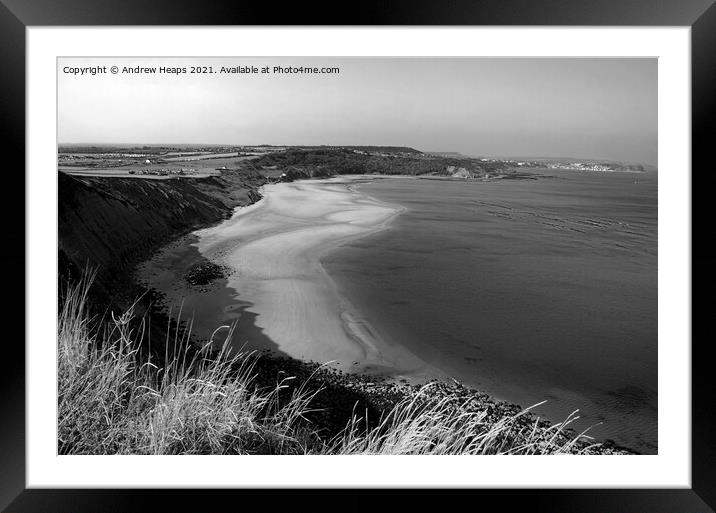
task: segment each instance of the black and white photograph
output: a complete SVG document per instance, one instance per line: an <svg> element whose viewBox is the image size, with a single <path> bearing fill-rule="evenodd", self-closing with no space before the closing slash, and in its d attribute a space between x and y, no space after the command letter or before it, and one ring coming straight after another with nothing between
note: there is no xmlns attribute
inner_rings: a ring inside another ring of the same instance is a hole
<svg viewBox="0 0 716 513"><path fill-rule="evenodd" d="M658 417L658 58L637 57L58 57L57 62L57 455L658 455L660 448Z"/></svg>
<svg viewBox="0 0 716 513"><path fill-rule="evenodd" d="M404 509L445 509L457 504L547 512L712 512L716 501L716 452L708 314L712 289L711 210L716 39L715 0L667 0L368 2L338 10L333 4L269 4L238 2L38 0L0 0L0 131L5 147L2 266L5 286L0 500L1 512L198 511L218 502L245 507L364 511L395 503Z"/></svg>

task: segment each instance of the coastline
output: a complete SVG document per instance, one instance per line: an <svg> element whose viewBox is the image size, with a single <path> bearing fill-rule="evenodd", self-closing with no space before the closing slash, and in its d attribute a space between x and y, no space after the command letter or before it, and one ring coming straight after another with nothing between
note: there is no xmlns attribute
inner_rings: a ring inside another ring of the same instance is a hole
<svg viewBox="0 0 716 513"><path fill-rule="evenodd" d="M403 211L402 207L386 204L358 192L351 186L355 179L334 179L304 181L263 186L264 200L248 211L241 209L228 224L240 225L231 236L236 245L221 252L220 261L236 271L229 277L227 286L233 289L238 296L252 305L246 309L256 315L255 323L283 352L298 359L326 363L342 371L372 374L411 375L419 373L425 364L403 348L389 345L350 302L348 298L340 294L336 285L321 263L322 257L345 242L370 235L389 228L390 221ZM217 256L211 243L203 244L203 236L212 237L213 232L200 235L199 251L211 260ZM253 236L253 229L244 225L257 225L264 226L258 236Z"/></svg>
<svg viewBox="0 0 716 513"><path fill-rule="evenodd" d="M347 241L369 236L389 228L391 221L404 211L404 207L387 204L356 190L355 184L366 181L366 176L345 177L264 185L260 190L263 198L250 206L237 208L231 218L217 225L193 232L192 238L164 248L140 267L141 282L165 295L167 307L182 307L185 316L192 318L194 332L205 340L217 326L238 322L231 344L237 350L269 349L276 353L307 361L317 362L345 372L382 376L418 384L441 373L433 369L426 373L428 365L401 345L389 342L376 330L340 291L321 263L323 257ZM186 269L199 257L230 269L224 279L201 288L187 286L181 278ZM256 344L257 334L262 341Z"/></svg>
<svg viewBox="0 0 716 513"><path fill-rule="evenodd" d="M422 360L401 344L401 338L383 336L379 331L380 324L369 323L323 266L323 258L344 243L373 235L389 228L393 220L406 211L405 207L387 203L363 193L358 185L383 177L358 175L328 179L315 179L269 185L261 187L262 199L252 205L235 209L231 218L217 225L192 232L193 242L178 243L180 255L182 243L193 252L195 258L233 268L225 277L210 284L195 298L192 316L210 332L220 325L239 320L232 344L234 348L244 350L270 350L274 356L293 358L297 363L283 365L292 370L302 361L308 367L329 362L328 369L344 373L349 387L354 387L353 378L379 390L389 390L380 383L406 382L414 386L436 379L443 383L458 383L448 375ZM171 298L175 307L183 299L181 294L197 294L196 288L185 287ZM489 397L506 405L515 403L492 390ZM484 394L484 387L461 381L465 387ZM182 281L183 273L176 268L170 282ZM154 267L167 270L167 260ZM551 422L559 422L563 418L552 416ZM316 199L316 195L324 195L326 201ZM522 408L532 404L522 401Z"/></svg>

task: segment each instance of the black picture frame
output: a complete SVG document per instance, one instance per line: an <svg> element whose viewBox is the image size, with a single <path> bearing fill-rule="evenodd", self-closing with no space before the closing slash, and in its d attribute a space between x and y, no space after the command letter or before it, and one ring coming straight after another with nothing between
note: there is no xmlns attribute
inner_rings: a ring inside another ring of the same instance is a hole
<svg viewBox="0 0 716 513"><path fill-rule="evenodd" d="M4 195L0 205L5 223L6 250L0 253L6 296L2 371L0 375L0 459L0 509L8 512L61 511L89 511L200 510L219 506L221 500L248 508L254 501L274 508L283 507L317 510L368 510L397 497L403 507L449 507L464 503L493 508L493 503L537 511L595 511L704 512L716 510L716 419L713 406L709 346L705 320L709 306L707 293L713 284L714 257L705 250L714 228L706 201L715 173L708 167L716 114L716 9L712 0L588 0L506 0L431 2L420 0L393 2L366 1L341 8L335 3L297 3L286 5L238 1L140 0L0 0L0 134L9 158L17 158L16 164L3 170ZM25 28L33 26L193 25L323 25L414 25L691 26L692 76L692 170L692 245L692 275L698 272L698 280L692 280L692 487L688 489L560 489L413 491L370 490L111 490L25 489L25 351L19 340L25 340L25 276L33 270L26 267L25 238L25 157Z"/></svg>

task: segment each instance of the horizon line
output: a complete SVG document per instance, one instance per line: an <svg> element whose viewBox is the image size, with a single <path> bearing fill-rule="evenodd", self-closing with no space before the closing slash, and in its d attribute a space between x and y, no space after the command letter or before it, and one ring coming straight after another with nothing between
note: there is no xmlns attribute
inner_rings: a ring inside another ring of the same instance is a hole
<svg viewBox="0 0 716 513"><path fill-rule="evenodd" d="M152 143L133 142L129 143L111 142L58 142L58 147L64 145L93 146L106 145L129 146L133 147L138 146L156 147L171 146L221 146L244 147L257 147L261 146L272 147L372 147L379 148L383 147L408 148L424 153L452 153L471 158L489 158L507 160L525 160L529 159L542 160L549 160L568 159L578 161L608 162L613 163L636 164L652 167L658 170L658 165L637 161L618 160L610 158L580 157L572 156L531 156L519 155L515 156L488 154L470 154L453 150L422 150L416 147L402 144L274 144L262 143L258 144L212 143L205 142L195 143L182 142Z"/></svg>

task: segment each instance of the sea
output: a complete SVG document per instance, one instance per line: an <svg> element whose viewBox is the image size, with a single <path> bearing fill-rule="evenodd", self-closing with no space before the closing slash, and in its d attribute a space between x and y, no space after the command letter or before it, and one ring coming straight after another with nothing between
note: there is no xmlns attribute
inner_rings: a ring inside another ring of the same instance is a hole
<svg viewBox="0 0 716 513"><path fill-rule="evenodd" d="M528 178L475 181L395 177L359 184L359 190L374 198L406 208L385 231L346 243L326 256L322 263L341 291L384 338L403 345L421 359L467 385L476 387L500 399L521 405L551 421L559 423L575 412L579 419L569 426L599 440L608 439L644 454L657 454L657 263L657 173L616 173L534 169Z"/></svg>

